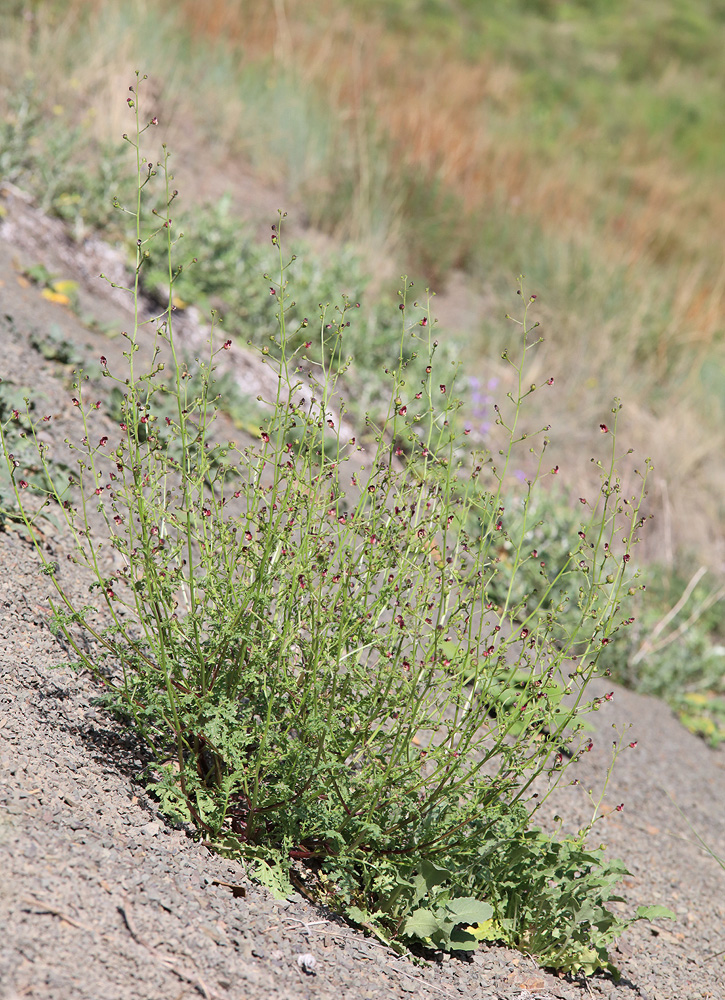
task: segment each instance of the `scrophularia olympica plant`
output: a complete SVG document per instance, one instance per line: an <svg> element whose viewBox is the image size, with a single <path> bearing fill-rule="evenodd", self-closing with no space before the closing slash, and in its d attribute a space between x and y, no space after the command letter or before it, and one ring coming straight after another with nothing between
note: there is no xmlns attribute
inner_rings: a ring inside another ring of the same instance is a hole
<svg viewBox="0 0 725 1000"><path fill-rule="evenodd" d="M134 225L135 261L129 291L135 311L120 372L102 357L98 373L78 373L70 404L79 432L67 441L75 471L70 485L61 482L29 408L13 413L0 428L16 501L55 589L54 626L103 686L103 700L145 740L152 760L145 777L169 817L190 822L215 849L247 858L256 878L283 895L296 886L387 940L469 951L483 938L508 941L556 968L591 971L608 965L608 944L630 924L606 908L624 867L584 848L585 831L557 842L532 826L536 808L589 745L582 735L586 682L596 671L600 652L628 619L622 602L634 588L629 556L641 524L639 495L626 498L616 472L618 401L607 420L599 496L584 498L567 554L552 566L532 544L549 430L525 431L525 399L540 388L525 382L527 356L539 341L530 314L535 297L524 295L515 343L503 354L513 376L483 450L469 452L456 368L439 361L429 301L414 301L407 280L400 291L400 337L380 378L387 402L353 429L346 402L354 391L354 364L345 347L360 304L347 300L287 329L295 262L283 254L282 216L272 232L278 272L264 276L278 329L259 353L273 376L258 400L260 424L252 436L229 441L219 431L216 365L236 345L211 326L206 357L184 357L175 337L174 283L182 272L171 210L175 198L166 147L160 160L146 158L141 142L157 120L140 118L138 83L128 99L136 129L127 139L137 159L137 199L126 211ZM47 562L33 525L49 509L62 514L78 561L93 581L88 605L73 602L57 567ZM160 241L168 260L168 302L156 317L143 313L142 285L145 262ZM19 429L37 444L40 472L34 479L14 457L12 435ZM95 398L98 378L117 389L117 411ZM160 180L163 206L148 214L144 198ZM632 919L664 913L642 907Z"/></svg>

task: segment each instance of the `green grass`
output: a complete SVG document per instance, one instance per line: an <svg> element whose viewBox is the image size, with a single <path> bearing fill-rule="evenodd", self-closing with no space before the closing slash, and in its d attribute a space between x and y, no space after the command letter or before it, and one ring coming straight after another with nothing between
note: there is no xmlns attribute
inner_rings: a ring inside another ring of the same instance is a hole
<svg viewBox="0 0 725 1000"><path fill-rule="evenodd" d="M474 61L486 56L511 66L516 74L517 117L507 127L523 132L538 151L580 150L587 141L587 158L611 159L614 148L641 148L641 140L678 157L690 168L715 171L723 167L723 149L718 137L725 122L725 110L719 97L725 77L721 56L725 33L725 6L696 0L669 0L629 2L507 2L449 4L432 0L404 3L387 0L351 6L369 18L372 8L393 31L414 39L423 48L447 46L461 58Z"/></svg>

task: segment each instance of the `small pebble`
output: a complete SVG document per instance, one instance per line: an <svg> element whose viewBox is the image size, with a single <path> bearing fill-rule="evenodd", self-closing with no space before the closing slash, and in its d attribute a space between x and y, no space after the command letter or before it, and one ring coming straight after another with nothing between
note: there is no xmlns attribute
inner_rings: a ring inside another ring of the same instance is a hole
<svg viewBox="0 0 725 1000"><path fill-rule="evenodd" d="M315 975L316 959L312 954L307 953L297 955L297 964L300 969L308 975Z"/></svg>

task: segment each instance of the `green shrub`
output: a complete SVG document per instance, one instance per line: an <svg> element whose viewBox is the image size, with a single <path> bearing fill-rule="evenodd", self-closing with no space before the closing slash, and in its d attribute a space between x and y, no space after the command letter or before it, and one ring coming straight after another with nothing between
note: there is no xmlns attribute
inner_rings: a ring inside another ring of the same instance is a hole
<svg viewBox="0 0 725 1000"><path fill-rule="evenodd" d="M614 468L617 405L611 428L612 458L602 466L601 495L589 503L589 535L577 550L579 616L560 620L557 593L563 575L547 580L536 606L550 609L543 616L527 612L529 593L515 591L526 533L508 566L500 561L502 498L517 444L519 412L533 390L524 379L534 297L525 298L516 349L510 355L520 380L498 420L505 443L498 456L467 453L457 430L456 372L438 364L429 315L401 292L397 365L388 369L388 407L382 419L367 418L366 446L343 432L348 301L301 344L287 333L288 267L278 230L277 335L262 349L276 388L256 437L246 444L215 437L215 358L232 340L210 348L192 376L176 348L171 305L154 325L137 323L128 338L127 370L100 372L120 389L118 429L110 439L85 374L78 377L72 402L79 432L67 439L77 470L73 499L57 490L45 450L39 454L50 484L20 482L6 444L7 420L0 427L15 498L32 533L32 517L22 499L29 488L43 503L58 500L77 545L76 559L91 571L93 603L80 607L69 598L52 564L45 567L55 585L54 624L86 667L105 682L104 703L121 715L147 743L154 762L146 778L168 816L191 822L216 849L247 858L256 877L280 894L297 884L387 941L469 950L484 936L509 941L562 969L591 971L608 964L607 944L629 924L605 908L623 868L583 849L583 838L557 843L532 827L537 777L554 787L565 769L563 747L578 758L585 689L630 583L629 555L640 499L624 499ZM160 169L171 201L166 161L151 165L139 154L135 302L148 244L164 240L170 262L174 243L167 215L148 236L142 219L144 179ZM143 340L151 340L152 362L139 371L136 354ZM135 89L129 102L136 116L135 148L144 133ZM633 919L663 914L662 908L640 908ZM504 601L489 598L503 576ZM514 698L502 695L522 676ZM96 640L93 656L81 637Z"/></svg>

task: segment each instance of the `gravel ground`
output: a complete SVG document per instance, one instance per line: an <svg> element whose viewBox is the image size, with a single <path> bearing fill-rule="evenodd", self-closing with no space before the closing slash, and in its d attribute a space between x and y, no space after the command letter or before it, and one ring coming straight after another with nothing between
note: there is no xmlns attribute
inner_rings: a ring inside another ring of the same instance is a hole
<svg viewBox="0 0 725 1000"><path fill-rule="evenodd" d="M623 973L619 983L602 974L585 982L556 977L510 949L483 946L469 959L441 957L416 965L296 896L280 903L247 879L243 865L216 857L184 829L170 826L136 780L144 755L119 725L93 706L93 681L61 665L66 653L47 628L47 581L37 573L38 560L22 530L12 524L0 537L0 1000L35 997L51 1000L139 1000L201 996L232 1000L330 998L502 998L578 1000L589 996L629 1000L725 999L725 963L716 953L725 949L725 874L696 844L675 802L714 849L725 857L725 752L714 751L683 729L664 704L619 689L598 715L595 748L578 767L579 785L563 788L553 804L567 831L576 830L592 812L584 788L601 786L610 758L613 725L634 724L627 736L639 745L621 756L607 791L603 817L594 832L631 870L623 888L628 913L640 904L661 903L676 911L676 920L634 926L611 955ZM41 360L27 338L54 325L98 356L114 346L18 279L13 248L0 242L0 377L30 383L57 413L68 398L58 366ZM64 557L63 536L46 535L48 553L61 559L65 586L78 591L84 584ZM96 310L118 310L118 303L98 298ZM297 959L314 955L315 967L307 973ZM53 434L63 433L63 420L57 420Z"/></svg>

